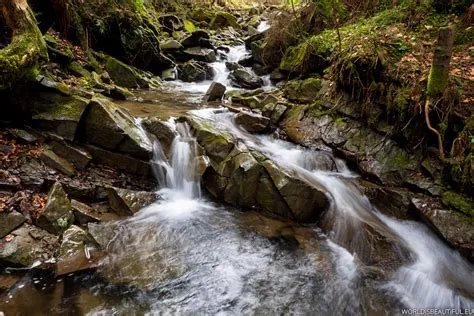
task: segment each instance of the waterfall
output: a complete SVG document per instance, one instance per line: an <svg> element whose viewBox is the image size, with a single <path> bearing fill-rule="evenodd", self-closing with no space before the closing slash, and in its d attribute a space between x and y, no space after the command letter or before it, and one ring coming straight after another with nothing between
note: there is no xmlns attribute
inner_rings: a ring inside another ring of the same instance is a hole
<svg viewBox="0 0 474 316"><path fill-rule="evenodd" d="M170 154L170 161L167 160L163 152L163 149L158 141L154 142L153 147L153 154L152 165L159 184L160 188L174 191L187 198L200 198L201 192L199 181L195 179L195 166L197 154L197 143L191 132L189 125L183 121L175 125L177 134L172 143Z"/></svg>

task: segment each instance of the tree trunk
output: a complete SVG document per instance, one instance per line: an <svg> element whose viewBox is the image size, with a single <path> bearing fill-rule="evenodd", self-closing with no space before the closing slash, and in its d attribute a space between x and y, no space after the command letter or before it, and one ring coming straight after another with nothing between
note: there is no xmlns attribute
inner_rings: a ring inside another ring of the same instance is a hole
<svg viewBox="0 0 474 316"><path fill-rule="evenodd" d="M451 27L444 27L439 30L438 38L433 56L432 64L429 75L427 89L427 95L431 98L441 95L447 87L449 79L449 71L454 41L454 29Z"/></svg>
<svg viewBox="0 0 474 316"><path fill-rule="evenodd" d="M0 18L1 22L6 29L10 30L12 35L11 42L4 48L0 50L0 89L8 88L13 83L19 80L33 78L37 73L38 68L41 63L47 60L47 52L45 43L41 33L38 28L35 17L26 0L2 0L0 4Z"/></svg>
<svg viewBox="0 0 474 316"><path fill-rule="evenodd" d="M425 118L428 129L436 135L438 142L439 155L441 160L445 159L443 144L443 137L440 132L433 127L431 123L429 114L430 114L433 101L440 97L447 87L449 82L449 71L454 41L454 29L451 27L444 27L439 30L438 38L433 56L433 60L428 79L427 89L426 93L427 97L424 109L425 111Z"/></svg>

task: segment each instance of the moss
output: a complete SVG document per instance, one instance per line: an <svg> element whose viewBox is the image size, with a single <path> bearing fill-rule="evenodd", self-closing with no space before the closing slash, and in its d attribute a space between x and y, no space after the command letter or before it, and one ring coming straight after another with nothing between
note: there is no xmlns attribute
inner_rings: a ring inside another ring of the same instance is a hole
<svg viewBox="0 0 474 316"><path fill-rule="evenodd" d="M405 168L405 167L410 165L411 163L410 158L407 153L403 152L400 152L390 158L389 156L386 163L389 168Z"/></svg>
<svg viewBox="0 0 474 316"><path fill-rule="evenodd" d="M463 196L457 193L450 191L448 191L443 194L442 199L444 204L472 217L473 215L474 217L474 202L466 197Z"/></svg>
<svg viewBox="0 0 474 316"><path fill-rule="evenodd" d="M342 128L345 126L346 122L346 118L342 117L338 117L334 120L334 124L335 123L337 127Z"/></svg>
<svg viewBox="0 0 474 316"><path fill-rule="evenodd" d="M308 43L303 43L297 46L291 46L286 50L284 55L280 63L279 68L284 71L291 72L301 72L304 70L308 57Z"/></svg>
<svg viewBox="0 0 474 316"><path fill-rule="evenodd" d="M194 23L188 20L185 20L184 23L184 29L185 31L190 33L195 31L197 29L195 25L193 24Z"/></svg>
<svg viewBox="0 0 474 316"><path fill-rule="evenodd" d="M70 72L74 75L77 76L81 76L89 80L91 77L91 75L82 65L75 61L72 61L67 67Z"/></svg>
<svg viewBox="0 0 474 316"><path fill-rule="evenodd" d="M428 78L428 82L427 89L426 93L428 97L434 97L440 95L446 88L448 84L449 76L446 75L445 67L433 64L430 71Z"/></svg>
<svg viewBox="0 0 474 316"><path fill-rule="evenodd" d="M217 12L213 18L210 24L211 29L217 29L230 26L236 29L240 29L241 25L237 22L237 18L233 15L227 12L221 11L222 12Z"/></svg>

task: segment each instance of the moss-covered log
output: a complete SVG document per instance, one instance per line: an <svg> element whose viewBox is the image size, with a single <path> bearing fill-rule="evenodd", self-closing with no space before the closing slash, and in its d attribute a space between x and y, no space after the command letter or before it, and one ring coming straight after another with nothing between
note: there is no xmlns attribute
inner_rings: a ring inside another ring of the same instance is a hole
<svg viewBox="0 0 474 316"><path fill-rule="evenodd" d="M15 81L32 78L37 74L37 69L42 62L47 60L47 54L46 45L40 32L37 26L36 20L26 0L2 0L0 4L0 20L4 28L10 30L12 38L9 44L4 48L0 50L0 89L8 88Z"/></svg>

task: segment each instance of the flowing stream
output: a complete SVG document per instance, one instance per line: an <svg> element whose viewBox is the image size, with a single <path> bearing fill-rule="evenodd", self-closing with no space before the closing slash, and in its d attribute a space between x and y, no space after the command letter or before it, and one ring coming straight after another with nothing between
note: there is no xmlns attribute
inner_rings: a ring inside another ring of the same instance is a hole
<svg viewBox="0 0 474 316"><path fill-rule="evenodd" d="M32 308L37 308L38 314L62 314L117 315L307 315L400 314L401 308L451 308L474 309L474 268L455 251L449 248L422 223L399 220L380 213L357 186L358 175L348 169L345 162L335 157L331 151L307 149L266 135L250 134L235 123L234 113L221 109L193 109L188 115L197 116L241 142L271 159L281 167L293 172L303 179L326 189L331 201L331 207L319 225L298 225L289 221L272 218L252 210L240 210L213 201L203 192L194 174L194 161L198 154L198 145L187 123L172 121L177 136L172 145L170 159L166 159L159 144L155 142L153 163L159 184L159 200L129 219L104 225L116 229L116 233L96 274L70 276L45 289L34 286L35 279L27 279L10 293L7 302L25 314ZM165 87L172 93L182 93L193 105L209 86L210 82L191 83L173 82ZM230 86L223 58L213 65L216 80ZM244 46L234 46L227 55L228 61L238 61L248 54Z"/></svg>

